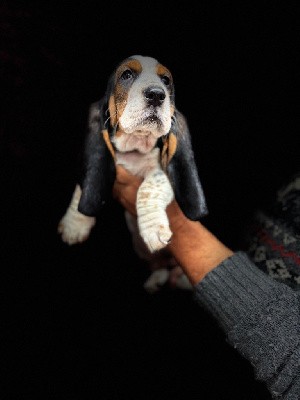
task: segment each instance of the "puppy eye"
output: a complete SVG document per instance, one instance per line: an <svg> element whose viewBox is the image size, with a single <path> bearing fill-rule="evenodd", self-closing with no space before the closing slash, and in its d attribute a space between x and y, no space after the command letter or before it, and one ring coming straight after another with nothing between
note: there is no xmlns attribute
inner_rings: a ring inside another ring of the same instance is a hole
<svg viewBox="0 0 300 400"><path fill-rule="evenodd" d="M167 86L170 84L170 78L167 76L165 75L161 77L162 82Z"/></svg>
<svg viewBox="0 0 300 400"><path fill-rule="evenodd" d="M126 80L127 80L133 77L133 74L131 70L129 69L125 70L121 75L121 79Z"/></svg>

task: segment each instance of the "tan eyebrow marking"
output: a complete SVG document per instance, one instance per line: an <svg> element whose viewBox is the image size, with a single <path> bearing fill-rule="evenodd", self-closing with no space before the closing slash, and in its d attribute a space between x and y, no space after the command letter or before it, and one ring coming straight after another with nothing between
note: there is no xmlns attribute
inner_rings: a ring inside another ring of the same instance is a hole
<svg viewBox="0 0 300 400"><path fill-rule="evenodd" d="M156 67L156 73L160 76L166 75L170 77L171 79L171 74L169 70L161 64L158 64Z"/></svg>
<svg viewBox="0 0 300 400"><path fill-rule="evenodd" d="M119 66L116 71L115 77L115 81L117 80L126 69L130 69L135 72L139 74L142 70L142 66L140 62L138 60L134 59L127 59L121 64Z"/></svg>
<svg viewBox="0 0 300 400"><path fill-rule="evenodd" d="M140 62L137 60L134 59L126 61L123 65L128 67L134 71L140 73L142 71L142 67Z"/></svg>
<svg viewBox="0 0 300 400"><path fill-rule="evenodd" d="M130 69L139 74L142 70L142 65L138 60L134 59L127 59L119 66L116 72L115 87L113 91L113 95L109 98L109 110L111 114L111 124L112 126L116 124L118 120L121 116L125 108L127 103L128 91L121 83L120 85L119 79L121 75L126 69Z"/></svg>

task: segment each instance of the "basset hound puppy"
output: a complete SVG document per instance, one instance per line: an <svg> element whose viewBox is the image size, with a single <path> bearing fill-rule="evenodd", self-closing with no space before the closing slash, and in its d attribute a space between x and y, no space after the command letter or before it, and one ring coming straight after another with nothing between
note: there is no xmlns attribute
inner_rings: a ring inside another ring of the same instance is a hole
<svg viewBox="0 0 300 400"><path fill-rule="evenodd" d="M185 118L175 106L174 85L171 72L154 58L138 55L126 59L119 64L109 79L105 94L101 99L90 106L87 132L84 150L84 158L82 178L76 186L69 206L59 224L58 229L63 241L71 245L86 240L96 222L97 215L106 202L110 200L115 176L115 164L122 164L129 172L144 178L137 195L137 219L125 211L128 227L133 236L134 247L140 257L147 260L156 269L145 284L145 288L150 291L155 291L169 279L173 269L173 275L182 275L181 269L172 260L171 267L160 268L158 261L172 235L165 209L175 196L182 210L190 220L198 220L207 214L206 201L196 168L189 130ZM161 259L167 260L164 255Z"/></svg>

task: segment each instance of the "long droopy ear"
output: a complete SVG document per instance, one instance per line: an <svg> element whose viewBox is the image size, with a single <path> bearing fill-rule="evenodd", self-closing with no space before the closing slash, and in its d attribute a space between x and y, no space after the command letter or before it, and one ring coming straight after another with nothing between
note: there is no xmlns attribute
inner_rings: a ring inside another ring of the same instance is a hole
<svg viewBox="0 0 300 400"><path fill-rule="evenodd" d="M162 162L166 170L174 190L175 197L182 210L187 217L192 220L198 220L207 215L208 211L203 190L199 177L194 157L194 153L192 147L190 134L187 123L183 115L177 109L173 118L171 130L166 139L162 151Z"/></svg>
<svg viewBox="0 0 300 400"><path fill-rule="evenodd" d="M91 105L89 111L87 133L85 140L81 178L79 183L82 191L81 198L78 207L78 211L89 216L95 216L106 202L111 198L113 185L115 178L115 166L113 156L113 148L109 149L110 142L108 136L108 132L105 126L105 119L107 108L107 95L98 102Z"/></svg>

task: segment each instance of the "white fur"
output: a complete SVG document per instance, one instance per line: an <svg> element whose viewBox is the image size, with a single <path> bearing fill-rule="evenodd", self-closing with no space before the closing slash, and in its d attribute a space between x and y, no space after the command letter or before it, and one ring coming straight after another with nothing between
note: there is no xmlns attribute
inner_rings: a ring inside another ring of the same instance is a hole
<svg viewBox="0 0 300 400"><path fill-rule="evenodd" d="M138 225L140 233L150 252L155 252L166 246L172 235L165 209L174 197L173 190L168 178L161 168L159 157L159 149L154 147L158 138L168 133L171 126L171 105L168 93L156 71L158 61L150 57L134 56L140 63L142 67L142 71L129 90L126 106L119 120L119 126L123 134L112 139L117 149L116 158L116 163L121 164L134 175L143 176L144 180L139 189L137 197L137 205ZM154 108L148 105L144 95L144 90L152 86L159 87L165 92L166 96L162 104ZM147 118L153 114L157 117L150 123Z"/></svg>
<svg viewBox="0 0 300 400"><path fill-rule="evenodd" d="M156 67L158 63L153 57L134 56L140 63L142 67L142 71L129 90L127 101L125 108L119 120L120 127L125 133L130 134L140 131L142 132L149 131L157 138L168 133L171 127L171 106L169 97L166 89L160 78L156 72ZM155 110L151 107L147 106L144 96L144 90L150 86L160 87L165 92L166 97L162 105ZM154 114L159 118L160 124L155 123L157 122L146 121L146 118Z"/></svg>
<svg viewBox="0 0 300 400"><path fill-rule="evenodd" d="M79 201L82 193L79 185L76 185L71 201L64 216L60 221L58 227L58 233L60 233L63 241L68 244L71 245L85 241L89 236L92 229L96 222L96 218L87 216L81 213L77 210Z"/></svg>
<svg viewBox="0 0 300 400"><path fill-rule="evenodd" d="M173 270L169 270L165 268L161 268L151 273L150 275L144 284L144 287L146 291L152 294L160 290L163 285L172 280ZM182 270L179 266L173 269L179 270L176 272L176 276L174 280L174 287L184 290L192 290L193 287L186 275L185 275Z"/></svg>
<svg viewBox="0 0 300 400"><path fill-rule="evenodd" d="M144 179L137 193L137 212L138 220L137 220L140 233L150 252L155 252L166 246L172 235L169 226L167 215L165 210L167 206L174 198L173 190L168 178L161 168L159 161L159 148L154 148L149 154L140 154L136 152L132 153L117 153L117 163L123 165L130 173L144 177Z"/></svg>
<svg viewBox="0 0 300 400"><path fill-rule="evenodd" d="M149 154L140 154L136 152L130 153L116 153L116 162L122 165L133 174L145 177L138 191L136 208L138 217L137 221L140 234L151 253L158 251L167 245L172 235L167 217L166 210L167 205L173 200L174 196L173 190L168 178L161 168L159 162L159 149L155 148ZM81 189L77 184L70 203L70 204L65 214L59 224L58 231L62 236L62 240L70 245L82 242L88 238L92 229L96 222L96 218L86 216L77 210L79 201L81 196Z"/></svg>
<svg viewBox="0 0 300 400"><path fill-rule="evenodd" d="M154 293L156 292L168 281L169 277L169 272L167 269L163 268L153 272L144 284L144 287L146 291L150 293Z"/></svg>
<svg viewBox="0 0 300 400"><path fill-rule="evenodd" d="M141 235L150 251L154 252L166 246L172 234L170 230L165 208L174 197L172 188L168 179L161 169L159 157L159 149L155 148L156 142L159 137L168 133L171 126L171 105L168 92L156 72L157 60L151 57L133 56L141 63L142 71L129 90L128 97L125 108L118 122L122 134L116 136L112 139L116 148L116 163L121 164L133 174L143 177L144 181L139 189L137 202L138 224L141 231ZM86 240L96 222L96 218L84 216L77 209L81 194L80 186L77 184L70 204L58 227L58 231L62 236L63 241L69 244L74 244ZM148 105L144 95L144 90L150 86L160 87L167 94L161 105L155 108ZM146 118L155 114L153 121Z"/></svg>
<svg viewBox="0 0 300 400"><path fill-rule="evenodd" d="M150 252L155 252L165 247L171 239L172 233L170 229L167 215L165 210L168 204L173 200L174 196L172 188L168 178L162 170L156 169L147 175L139 188L137 195L137 220L140 233Z"/></svg>
<svg viewBox="0 0 300 400"><path fill-rule="evenodd" d="M146 154L153 149L156 143L157 139L152 133L147 131L143 132L142 130L138 132L134 132L130 134L125 133L121 136L112 138L112 142L115 144L116 148L122 152L122 153L127 152L138 151L139 153Z"/></svg>
<svg viewBox="0 0 300 400"><path fill-rule="evenodd" d="M116 163L121 165L132 174L139 176L144 178L151 172L156 169L161 169L160 162L160 153L158 148L154 148L149 152L145 154L142 154L136 151L132 152L124 153L120 152L116 152Z"/></svg>
<svg viewBox="0 0 300 400"><path fill-rule="evenodd" d="M132 241L135 251L139 257L147 262L152 272L144 284L144 288L147 292L152 294L160 290L162 286L169 284L172 288L178 288L184 290L192 290L193 286L192 285L180 266L178 265L176 261L168 251L155 253L151 253L141 237L137 223L137 219L132 215L125 211L125 216L128 228L132 236Z"/></svg>
<svg viewBox="0 0 300 400"><path fill-rule="evenodd" d="M145 178L137 193L137 219L134 223L134 227L130 225L131 218L126 218L128 226L134 237L138 228L139 248L141 242L147 247L140 251L142 257L149 252L147 257L150 257L156 252L164 248L172 236L166 212L166 207L174 197L173 190L166 174L162 171L160 163L160 151L155 146L158 138L168 133L171 127L171 104L168 92L160 78L156 73L157 60L149 57L133 56L141 63L142 71L130 89L125 108L118 122L122 134L115 136L112 140L116 148L116 153L115 163L123 165L130 173ZM63 241L71 245L86 240L96 222L96 218L83 215L77 209L81 194L81 190L78 184L75 189L69 206L58 227L58 231L61 235ZM169 280L171 273L165 268L153 272L145 284L145 289L150 292L154 292ZM166 96L162 104L158 107L149 106L144 96L144 90L150 86L160 87L165 92ZM179 274L176 280L176 286L188 289L189 283L186 277Z"/></svg>

